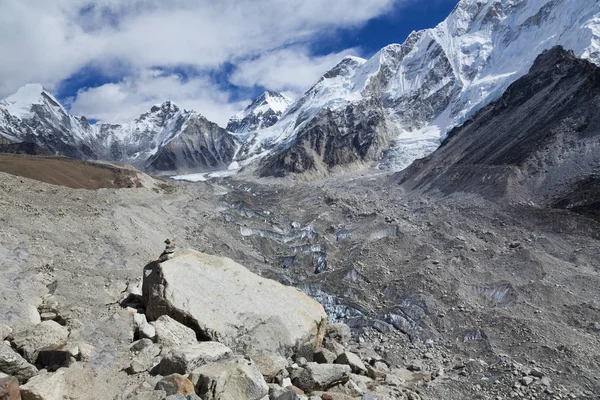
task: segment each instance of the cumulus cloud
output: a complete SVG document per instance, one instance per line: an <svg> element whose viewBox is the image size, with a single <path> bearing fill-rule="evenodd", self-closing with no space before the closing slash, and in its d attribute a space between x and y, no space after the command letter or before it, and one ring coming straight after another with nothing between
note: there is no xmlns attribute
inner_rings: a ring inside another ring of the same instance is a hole
<svg viewBox="0 0 600 400"><path fill-rule="evenodd" d="M73 102L76 110L84 109L92 94L107 96L113 89L115 98L104 97L105 101L128 107L129 102L119 103L120 96L126 95L130 101L149 95L154 99L165 92L143 89L144 96L137 97L143 82L148 82L147 70L184 66L195 69L200 73L215 70L227 62L237 66L233 79L239 85L250 86L261 85L298 92L307 88L318 75L334 64L340 53L317 57L310 55L310 44L329 35L334 35L337 29L357 26L388 11L402 0L257 0L253 1L225 0L214 1L204 0L24 0L20 1L0 1L0 91L0 99L26 83L39 82L52 89L84 67L91 66L112 75L117 64L122 82L99 88L83 90ZM182 95L177 97L189 100L190 92L199 96L198 105L209 107L208 103L228 97L208 81L209 91L199 91L200 82L207 83L208 75L189 82L161 77L149 80L173 85L168 92ZM141 108L140 102L132 103L131 108ZM107 119L111 116L108 108L104 113ZM215 106L228 103L216 101Z"/></svg>
<svg viewBox="0 0 600 400"><path fill-rule="evenodd" d="M230 102L228 94L218 89L213 82L202 76L186 80L180 74L166 73L158 69L144 69L131 76L126 77L118 83L111 83L92 88L83 88L79 90L75 98L70 99L71 112L77 115L82 115L105 122L120 123L131 121L150 109L153 105L162 103L167 100L171 100L181 108L199 111L207 118L221 125L225 125L229 117L242 108L244 104L240 102Z"/></svg>
<svg viewBox="0 0 600 400"><path fill-rule="evenodd" d="M236 85L245 86L260 85L272 90L298 93L304 91L328 70L337 64L345 55L358 55L358 49L349 49L323 56L311 56L308 47L288 48L264 54L254 59L245 60L239 63L236 70L231 77L231 82Z"/></svg>

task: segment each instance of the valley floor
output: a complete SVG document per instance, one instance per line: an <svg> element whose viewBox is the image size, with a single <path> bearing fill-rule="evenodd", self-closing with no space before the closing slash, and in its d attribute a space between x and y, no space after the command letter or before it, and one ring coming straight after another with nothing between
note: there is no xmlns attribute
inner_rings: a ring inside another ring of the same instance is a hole
<svg viewBox="0 0 600 400"><path fill-rule="evenodd" d="M145 374L127 376L132 329L127 313L119 304L124 293L141 282L143 266L162 252L164 238L176 239L178 246L229 257L257 273L300 288L323 303L330 319L344 321L352 327L355 350L377 352L393 365L421 371L410 384L426 399L599 398L600 386L600 222L570 212L541 209L522 204L494 204L471 196L427 197L403 193L390 175L331 179L308 183L284 181L227 179L196 183L174 182L159 189L70 189L0 173L0 321L17 330L35 323L42 299L52 295L70 331L70 341L92 344L96 357L69 367L70 399L124 399L145 381L154 379Z"/></svg>

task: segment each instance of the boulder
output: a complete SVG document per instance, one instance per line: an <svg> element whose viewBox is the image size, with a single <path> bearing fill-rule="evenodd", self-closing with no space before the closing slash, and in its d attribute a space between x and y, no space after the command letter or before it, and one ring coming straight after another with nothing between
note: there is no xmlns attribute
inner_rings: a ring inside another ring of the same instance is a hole
<svg viewBox="0 0 600 400"><path fill-rule="evenodd" d="M129 348L131 352L132 352L136 353L141 351L145 348L149 347L154 346L154 344L151 339L146 338L135 341L131 344Z"/></svg>
<svg viewBox="0 0 600 400"><path fill-rule="evenodd" d="M68 329L55 322L56 321L44 321L30 329L12 334L12 342L15 348L17 348L24 358L31 363L35 363L40 350L49 350L58 349L66 345L69 334Z"/></svg>
<svg viewBox="0 0 600 400"><path fill-rule="evenodd" d="M55 373L43 373L32 378L24 385L20 387L22 399L25 400L64 400L66 392L66 381L62 370Z"/></svg>
<svg viewBox="0 0 600 400"><path fill-rule="evenodd" d="M343 343L348 342L351 338L351 331L348 325L341 323L333 323L327 325L326 330L326 337L330 338L339 342L339 343Z"/></svg>
<svg viewBox="0 0 600 400"><path fill-rule="evenodd" d="M154 367L158 362L157 356L159 355L161 351L160 347L155 344L148 339L143 339L131 345L130 348L134 354L129 366L125 371L129 374L135 374L147 371ZM168 375L167 373L162 375Z"/></svg>
<svg viewBox="0 0 600 400"><path fill-rule="evenodd" d="M29 363L9 346L2 342L0 342L0 372L2 372L15 377L22 383L35 376L38 372L37 368L33 365Z"/></svg>
<svg viewBox="0 0 600 400"><path fill-rule="evenodd" d="M262 353L260 354L255 354L251 356L252 361L257 365L261 373L267 382L273 382L277 376L287 376L288 374L286 368L288 364L287 360L283 357L278 355L266 353Z"/></svg>
<svg viewBox="0 0 600 400"><path fill-rule="evenodd" d="M365 365L357 355L353 353L349 352L344 352L336 358L335 363L338 364L344 364L350 366L353 372L357 374L363 374L363 375L367 373L367 369Z"/></svg>
<svg viewBox="0 0 600 400"><path fill-rule="evenodd" d="M313 362L309 362L307 365L293 380L294 385L306 392L311 392L317 390L324 391L336 385L346 383L349 379L351 369L349 365L333 364L320 364Z"/></svg>
<svg viewBox="0 0 600 400"><path fill-rule="evenodd" d="M167 353L158 364L155 372L161 375L167 375L175 373L185 374L189 373L200 366L209 363L218 361L230 357L233 352L226 346L217 342L201 342L190 345L182 346L171 349Z"/></svg>
<svg viewBox="0 0 600 400"><path fill-rule="evenodd" d="M21 400L21 396L20 392L18 379L14 377L11 376L3 378L0 378L0 400Z"/></svg>
<svg viewBox="0 0 600 400"><path fill-rule="evenodd" d="M342 345L335 341L330 339L326 339L324 342L324 348L328 350L334 354L336 359L339 355L340 355L346 351L346 350Z"/></svg>
<svg viewBox="0 0 600 400"><path fill-rule="evenodd" d="M137 313L133 315L133 323L135 336L136 334L138 338L146 338L153 339L156 335L156 331L154 326L148 323L145 315L143 314Z"/></svg>
<svg viewBox="0 0 600 400"><path fill-rule="evenodd" d="M336 354L325 348L320 348L322 349L317 350L313 356L313 361L314 361L321 364L333 364L337 357Z"/></svg>
<svg viewBox="0 0 600 400"><path fill-rule="evenodd" d="M156 384L155 390L163 390L168 395L174 395L179 394L185 396L195 394L194 386L192 382L187 378L179 374L172 374L165 377Z"/></svg>
<svg viewBox="0 0 600 400"><path fill-rule="evenodd" d="M237 400L241 399L250 400L261 400L268 395L269 388L256 364L243 358L240 358L217 363L207 364L193 371L190 375L190 380L195 383L197 394L205 400Z"/></svg>
<svg viewBox="0 0 600 400"><path fill-rule="evenodd" d="M197 344L196 333L191 329L166 315L161 316L155 321L151 323L155 330L157 343L161 344L166 347L176 347L186 345Z"/></svg>
<svg viewBox="0 0 600 400"><path fill-rule="evenodd" d="M219 341L236 350L255 350L251 353L271 352L275 349L277 353L286 357L295 352L304 352L311 355L321 344L325 328L327 316L322 306L299 290L256 275L230 259L189 250L177 252L175 257L162 263L155 262L144 267L143 294L148 319L152 320L168 314L186 325L194 328L198 337L204 340Z"/></svg>

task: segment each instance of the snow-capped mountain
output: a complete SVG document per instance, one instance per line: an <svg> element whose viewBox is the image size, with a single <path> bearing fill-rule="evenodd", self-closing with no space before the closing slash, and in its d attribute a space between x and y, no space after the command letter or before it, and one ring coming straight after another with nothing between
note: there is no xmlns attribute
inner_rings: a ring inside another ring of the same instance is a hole
<svg viewBox="0 0 600 400"><path fill-rule="evenodd" d="M344 162L382 160L379 166L400 169L435 150L449 129L459 125L481 108L499 97L511 83L527 73L537 55L558 44L595 63L600 63L600 0L461 0L449 17L435 28L412 33L403 44L388 45L368 60L348 56L325 75L286 111L278 122L270 128L258 130L239 154L241 164L267 156L261 167L261 175L280 175L289 172L304 172L316 168L327 171ZM363 140L356 128L361 126L366 128L362 135L370 139L377 134L378 140ZM320 133L315 135L317 125Z"/></svg>
<svg viewBox="0 0 600 400"><path fill-rule="evenodd" d="M102 123L91 125L85 117L77 117L70 115L56 99L40 85L30 84L21 88L13 95L0 102L0 135L13 142L33 142L52 153L85 159L98 159L132 164L140 168L157 173L213 170L228 167L240 145L235 137L194 111L182 110L170 101L155 106L132 122L124 124L112 124Z"/></svg>
<svg viewBox="0 0 600 400"><path fill-rule="evenodd" d="M13 142L34 142L50 152L77 158L92 159L98 158L88 141L90 134L91 128L86 118L79 118L69 115L62 105L46 90L41 85L29 84L21 88L14 94L5 99L0 101L0 135Z"/></svg>
<svg viewBox="0 0 600 400"><path fill-rule="evenodd" d="M196 112L183 110L169 102L156 106L136 120L124 125L100 124L90 125L86 119L69 115L53 96L38 85L28 85L0 103L0 135L11 141L34 142L50 152L81 158L121 161L155 172L164 171L194 172L252 165L262 175L282 176L291 173L326 173L345 166L377 165L381 168L401 169L434 151L451 128L458 126L473 116L475 112L497 99L515 81L526 74L539 54L557 45L573 51L575 55L600 65L600 0L461 0L445 21L434 28L412 33L403 44L388 45L368 60L348 56L324 75L292 105L282 94L267 92L230 120L227 131L211 123Z"/></svg>
<svg viewBox="0 0 600 400"><path fill-rule="evenodd" d="M228 132L241 133L251 132L270 127L275 124L291 104L292 100L288 97L278 92L269 91L265 91L262 95L258 97L245 109L241 111L230 119L226 128Z"/></svg>
<svg viewBox="0 0 600 400"><path fill-rule="evenodd" d="M396 176L407 190L418 190L448 194L455 192L471 192L488 198L568 209L586 214L600 216L600 123L597 106L600 99L600 67L576 57L561 47L556 47L541 54L528 73L512 84L498 100L481 109L465 124L452 130L439 148L429 156L414 163Z"/></svg>

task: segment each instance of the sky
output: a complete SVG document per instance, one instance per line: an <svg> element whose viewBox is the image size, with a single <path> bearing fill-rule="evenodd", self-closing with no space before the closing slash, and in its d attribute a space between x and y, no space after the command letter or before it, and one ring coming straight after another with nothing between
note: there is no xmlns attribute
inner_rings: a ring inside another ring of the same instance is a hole
<svg viewBox="0 0 600 400"><path fill-rule="evenodd" d="M390 43L402 43L411 31L433 27L443 20L456 5L457 0L171 0L0 0L0 99L8 96L27 83L42 83L75 115L84 115L93 121L121 123L133 120L156 104L169 100L183 108L197 111L224 127L228 119L266 89L283 92L296 99L347 54L368 58Z"/></svg>

